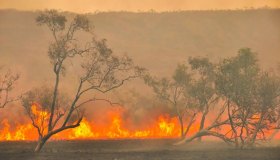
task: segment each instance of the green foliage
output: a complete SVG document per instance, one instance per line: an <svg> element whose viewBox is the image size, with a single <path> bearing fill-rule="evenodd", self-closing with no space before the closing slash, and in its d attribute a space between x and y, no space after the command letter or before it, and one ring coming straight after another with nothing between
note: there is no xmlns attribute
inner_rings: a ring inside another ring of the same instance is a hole
<svg viewBox="0 0 280 160"><path fill-rule="evenodd" d="M257 62L256 54L246 47L245 49L239 49L239 53L236 57L230 58L223 60L219 66L217 76L216 83L216 88L218 93L222 96L227 98L231 101L238 105L238 106L247 107L254 103L254 97L256 86L256 82L260 71L259 66Z"/></svg>
<svg viewBox="0 0 280 160"><path fill-rule="evenodd" d="M256 87L256 95L255 100L257 105L254 109L255 112L260 114L265 112L269 121L269 122L274 123L277 121L277 117L279 113L277 113L278 108L280 103L280 97L279 99L280 91L280 78L274 74L272 73L265 72L261 73L258 79Z"/></svg>
<svg viewBox="0 0 280 160"><path fill-rule="evenodd" d="M173 77L174 82L178 85L182 86L186 86L187 88L187 86L190 82L191 80L191 76L189 72L188 74L188 69L186 65L180 64L179 64L176 69L174 73L172 79Z"/></svg>
<svg viewBox="0 0 280 160"><path fill-rule="evenodd" d="M211 63L209 59L205 58L196 57L194 58L189 58L189 63L193 72L195 76L194 79L195 79L190 87L190 91L189 94L196 100L197 104L197 105L202 111L204 110L208 110L209 106L212 102L215 102L214 98L215 96L215 89L214 82L216 73L215 72L215 64Z"/></svg>

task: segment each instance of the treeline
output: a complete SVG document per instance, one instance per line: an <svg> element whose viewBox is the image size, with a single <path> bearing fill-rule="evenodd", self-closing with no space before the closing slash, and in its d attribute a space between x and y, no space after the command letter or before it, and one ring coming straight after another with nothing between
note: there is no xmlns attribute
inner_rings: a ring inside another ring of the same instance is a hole
<svg viewBox="0 0 280 160"><path fill-rule="evenodd" d="M224 59L217 63L211 62L209 58L195 57L189 58L188 63L178 65L171 78L157 78L150 75L145 76L145 81L153 90L157 97L172 105L177 114L181 127L181 140L178 144L189 142L196 139L200 140L204 136L212 136L217 137L230 144L234 144L238 148L251 147L255 146L257 142L267 140L275 128L279 130L280 88L280 78L277 72L263 70L260 66L256 54L252 52L250 48L243 48L238 51L238 55L234 57ZM219 110L214 121L206 127L205 122L208 117L211 110ZM194 134L187 136L189 130L196 121L200 121L199 131ZM197 118L199 114L200 119Z"/></svg>

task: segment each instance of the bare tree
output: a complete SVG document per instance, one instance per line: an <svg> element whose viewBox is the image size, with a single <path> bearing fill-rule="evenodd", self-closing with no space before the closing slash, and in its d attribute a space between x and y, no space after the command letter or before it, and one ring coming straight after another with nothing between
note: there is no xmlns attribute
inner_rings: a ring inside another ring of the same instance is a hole
<svg viewBox="0 0 280 160"><path fill-rule="evenodd" d="M11 98L10 93L13 89L16 82L19 78L19 74L13 74L9 69L4 75L0 75L0 108L3 108L8 104L14 101L18 100L18 98Z"/></svg>
<svg viewBox="0 0 280 160"><path fill-rule="evenodd" d="M93 92L106 93L122 86L125 82L142 75L143 69L134 65L132 60L126 56L120 57L114 56L112 50L107 45L105 40L96 40L93 36L92 41L85 43L83 47L78 35L79 32L83 32L92 35L92 27L88 18L84 15L76 15L74 19L66 24L67 18L56 10L47 10L39 15L36 20L39 25L46 25L51 32L54 39L49 48L48 54L52 65L55 76L54 87L51 92L51 98L49 103L39 105L42 106L47 105L48 111L46 119L48 119L47 127L46 131L38 131L39 135L38 143L35 149L35 152L39 152L42 148L47 140L56 134L64 130L77 127L82 120L84 114L77 112L81 114L75 114L80 108L86 104L101 99L90 96L86 96L87 93ZM62 114L57 114L56 110L60 104L59 90L59 86L61 82L61 76L65 75L67 67L66 62L76 58L85 60L81 64L81 76L79 76L79 81L73 98L70 99L70 104ZM35 99L42 99L35 96Z"/></svg>

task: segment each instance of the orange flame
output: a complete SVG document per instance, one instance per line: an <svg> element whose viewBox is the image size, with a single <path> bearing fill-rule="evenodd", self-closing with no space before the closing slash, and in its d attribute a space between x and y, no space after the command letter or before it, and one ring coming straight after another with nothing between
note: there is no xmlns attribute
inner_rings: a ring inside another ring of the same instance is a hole
<svg viewBox="0 0 280 160"><path fill-rule="evenodd" d="M84 118L78 127L61 132L53 136L51 140L62 140L97 139L127 139L160 138L180 138L180 127L178 119L175 117L170 117L167 115L160 115L156 117L154 121L148 123L144 121L145 125L140 127L133 126L133 128L130 126L127 119L123 120L122 111L117 110L113 110L103 115L107 121L103 123L98 123L98 121L93 120ZM13 123L7 119L3 119L0 123L0 141L22 141L24 140L33 141L38 139L38 135L37 131L33 126L31 122L27 123ZM49 115L47 111L40 110L40 106L34 103L31 108L31 113L38 118L34 118L34 123L43 125L43 127L46 127ZM199 123L197 120L190 129L188 135L195 133L199 128ZM279 139L279 133L275 137Z"/></svg>
<svg viewBox="0 0 280 160"><path fill-rule="evenodd" d="M94 125L94 123L90 122L85 119L80 123L80 126L70 131L62 133L66 138L67 139L124 139L128 138L132 139L139 138L174 138L179 137L179 133L180 133L177 127L177 120L175 119L170 118L162 116L160 116L156 122L152 126L148 126L146 129L138 130L130 130L124 127L123 122L120 116L116 115L115 117L112 117L112 122L111 120L109 125L103 126ZM57 139L61 138L61 136L56 136Z"/></svg>
<svg viewBox="0 0 280 160"><path fill-rule="evenodd" d="M98 124L88 120L84 118L78 127L64 131L51 137L53 140L57 139L61 140L68 139L123 139L128 138L132 139L137 138L175 138L180 136L179 125L176 117L171 119L169 116L160 115L153 123L149 124L144 128L140 129L130 129L126 127L125 123L122 118L120 111L114 111L109 113L106 117L109 121L105 124ZM0 125L0 141L12 141L27 140L31 141L39 139L38 138L37 130L32 126L32 123L12 125L8 119L3 119ZM47 111L41 110L39 105L33 104L31 107L31 114L33 114L34 123L37 125L41 124L43 128L46 127L49 115ZM14 125L14 128L10 127Z"/></svg>

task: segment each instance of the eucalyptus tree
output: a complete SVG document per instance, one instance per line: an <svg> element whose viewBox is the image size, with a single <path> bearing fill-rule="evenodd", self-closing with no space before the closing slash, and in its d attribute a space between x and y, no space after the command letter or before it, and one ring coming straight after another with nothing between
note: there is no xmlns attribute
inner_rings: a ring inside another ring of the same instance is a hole
<svg viewBox="0 0 280 160"><path fill-rule="evenodd" d="M147 75L144 78L146 84L152 88L157 97L161 100L162 100L171 105L175 112L180 124L181 137L183 140L187 134L195 119L197 111L195 109L192 105L192 101L188 95L188 92L191 81L191 76L189 72L188 74L188 70L186 65L180 64L182 65L178 65L171 79L165 78L158 78ZM189 117L189 121L187 125L188 126L185 126L187 117L188 119Z"/></svg>
<svg viewBox="0 0 280 160"><path fill-rule="evenodd" d="M38 130L39 137L35 152L39 152L47 141L54 135L62 131L72 128L78 127L83 118L83 114L80 110L80 108L88 103L102 99L93 96L89 96L88 93L106 93L122 86L125 82L140 76L144 70L143 68L137 66L133 63L132 59L127 56L115 56L112 51L108 46L105 39L97 40L93 34L93 28L88 18L84 15L76 15L73 19L68 22L68 18L62 13L55 10L48 10L43 12L35 19L39 26L46 26L50 31L53 38L48 50L48 54L52 67L55 78L53 87L48 98L47 97L48 103L40 104L38 105L46 107L48 112L46 119L47 119L47 126L44 132ZM79 81L76 86L76 90L73 94L74 96L69 99L69 107L66 102L64 107L60 107L61 103L60 89L63 82L61 77L67 75L67 62L71 61L80 62L80 71L76 75ZM27 107L27 112L30 112L26 104L28 104L27 100L29 100L29 107L33 100L37 100L42 101L40 97L34 95L39 91L34 91L22 99L26 109ZM81 39L85 34L92 37L91 41L85 42ZM65 108L65 111L57 112L57 108Z"/></svg>
<svg viewBox="0 0 280 160"><path fill-rule="evenodd" d="M276 124L277 109L279 106L279 96L280 92L279 87L279 78L272 74L261 70L256 54L248 48L239 49L239 54L235 57L223 60L219 67L218 77L216 82L217 90L227 103L228 115L230 122L232 134L231 138L235 139L235 146L241 148L254 145L257 138L265 140L266 136L265 132L269 130Z"/></svg>
<svg viewBox="0 0 280 160"><path fill-rule="evenodd" d="M207 114L209 107L208 102L213 103L219 101L224 103L213 123L207 126L200 125L200 130L189 137L185 138L176 144L181 144L205 136L214 136L219 138L230 144L235 144L236 148L241 148L255 146L257 140L267 140L267 137L272 130L279 128L280 88L280 77L273 73L261 70L256 54L248 48L241 48L236 56L224 59L218 64L210 65L207 59L196 58L189 61L194 71L198 70L198 76L193 72L193 80L189 95L194 97L196 104L199 104L200 111ZM217 129L221 128L222 128L229 125L231 129L221 132ZM203 115L201 121L203 123ZM203 80L208 79L207 82ZM212 73L207 75L206 73Z"/></svg>
<svg viewBox="0 0 280 160"><path fill-rule="evenodd" d="M269 131L272 131L274 129L278 129L279 116L280 102L280 79L276 74L263 71L259 76L258 80L256 81L257 85L255 98L256 104L256 105L253 109L254 114L248 122L251 129L251 132L246 136L248 137L247 144L250 146L255 146L256 140L266 140L268 135Z"/></svg>
<svg viewBox="0 0 280 160"><path fill-rule="evenodd" d="M207 136L213 136L221 139L227 143L232 143L232 140L222 133L219 133L218 129L229 123L228 119L223 117L225 110L225 106L217 107L219 100L219 96L216 92L216 88L215 84L216 78L216 72L217 64L210 62L209 58L195 57L190 57L187 64L191 67L190 72L192 76L192 80L191 83L187 84L188 86L187 94L188 98L192 100L192 106L196 107L197 114L201 114L201 118L199 121L199 130L188 137L186 137L177 143L176 144L180 144L192 141L196 139L200 141L202 137ZM205 124L206 118L210 110L211 109L218 111L213 120L212 116L212 122L209 121L209 123L206 127Z"/></svg>
<svg viewBox="0 0 280 160"><path fill-rule="evenodd" d="M239 54L235 57L229 58L222 61L220 65L216 82L217 91L224 99L227 103L227 108L228 116L230 123L232 134L231 138L235 140L236 147L243 147L245 143L246 136L245 135L249 133L248 123L248 119L252 116L253 110L251 109L255 106L254 96L256 93L256 83L260 70L256 56L249 48L244 48L239 50Z"/></svg>

